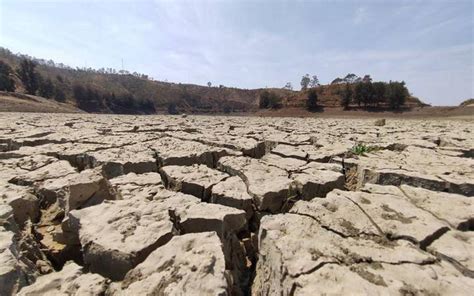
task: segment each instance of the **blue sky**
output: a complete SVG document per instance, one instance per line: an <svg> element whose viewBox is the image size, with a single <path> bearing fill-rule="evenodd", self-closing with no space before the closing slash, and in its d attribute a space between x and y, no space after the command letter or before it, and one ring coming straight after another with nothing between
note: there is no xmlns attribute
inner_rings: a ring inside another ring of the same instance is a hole
<svg viewBox="0 0 474 296"><path fill-rule="evenodd" d="M0 45L13 51L62 62L71 66L110 67L120 69L122 58L126 70L148 74L156 79L201 84L211 83L245 88L282 87L289 80L296 89L303 74L317 74L323 84L348 73L369 74L376 80L404 80L412 93L426 102L436 105L454 105L474 95L474 8L472 0L418 1L287 1L269 0L241 1L237 0L187 1L143 1L108 0L102 1L42 0L38 1L0 0Z"/></svg>

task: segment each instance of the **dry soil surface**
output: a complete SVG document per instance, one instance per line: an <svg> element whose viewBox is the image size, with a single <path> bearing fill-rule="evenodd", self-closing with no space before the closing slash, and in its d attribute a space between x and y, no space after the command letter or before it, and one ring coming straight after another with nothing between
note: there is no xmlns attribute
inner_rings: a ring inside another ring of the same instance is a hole
<svg viewBox="0 0 474 296"><path fill-rule="evenodd" d="M373 295L470 295L474 289L474 120L406 120L340 119L174 116L125 116L78 114L0 113L0 295Z"/></svg>

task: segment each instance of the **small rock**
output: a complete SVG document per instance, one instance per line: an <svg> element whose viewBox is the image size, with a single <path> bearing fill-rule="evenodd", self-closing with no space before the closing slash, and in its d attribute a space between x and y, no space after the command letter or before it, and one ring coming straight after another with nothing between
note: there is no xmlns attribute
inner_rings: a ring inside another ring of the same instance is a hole
<svg viewBox="0 0 474 296"><path fill-rule="evenodd" d="M378 119L380 120L376 120L374 124L376 126L385 126L386 122L386 119Z"/></svg>
<svg viewBox="0 0 474 296"><path fill-rule="evenodd" d="M53 270L50 264L43 260L37 260L36 262L36 266L40 273L43 274L47 274L52 272Z"/></svg>

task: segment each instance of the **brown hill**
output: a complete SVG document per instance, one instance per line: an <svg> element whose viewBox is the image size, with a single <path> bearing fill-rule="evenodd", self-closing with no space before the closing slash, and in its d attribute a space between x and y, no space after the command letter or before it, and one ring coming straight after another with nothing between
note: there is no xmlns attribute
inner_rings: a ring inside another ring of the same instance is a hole
<svg viewBox="0 0 474 296"><path fill-rule="evenodd" d="M154 105L156 112L166 111L170 104L175 104L179 112L199 113L230 112L243 112L252 111L258 108L258 101L260 93L267 89L243 89L221 86L208 87L190 84L172 83L152 80L146 75L135 73L131 74L126 71L117 71L113 69L74 69L64 65L23 55L12 54L9 50L0 47L0 60L10 65L12 69L18 68L23 57L38 62L37 71L45 80L50 78L56 89L60 89L64 94L67 102L76 105L73 90L75 84L90 88L102 95L113 93L115 98L126 97L138 102L150 100ZM292 94L291 90L275 89L269 89L282 97ZM16 77L17 92L24 92L24 88L20 80ZM116 112L104 105L94 112ZM124 107L123 113L136 113L130 108Z"/></svg>
<svg viewBox="0 0 474 296"><path fill-rule="evenodd" d="M146 75L111 69L74 69L63 64L13 53L6 49L0 47L0 60L10 65L11 69L17 69L22 59L27 58L36 61L38 65L36 69L44 81L50 79L56 92L62 93L66 103L80 108L89 112L110 113L132 113L143 114L167 112L171 105L177 112L196 113L212 113L253 112L258 110L260 94L265 91L270 91L281 98L283 108L306 108L307 92L275 88L266 89L243 89L221 86L208 87L190 84L172 83L152 80ZM322 107L341 107L342 84L332 84L318 87L318 105ZM408 97L405 107L413 107L426 106L421 101L414 97ZM24 93L25 89L18 77L15 77L17 92ZM83 98L81 103L74 91L80 85L83 89Z"/></svg>

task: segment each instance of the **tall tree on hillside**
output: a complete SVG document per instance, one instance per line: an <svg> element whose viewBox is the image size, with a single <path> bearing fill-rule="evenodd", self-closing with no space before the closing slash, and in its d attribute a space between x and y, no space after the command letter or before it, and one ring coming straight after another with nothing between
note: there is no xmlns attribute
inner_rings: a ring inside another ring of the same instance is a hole
<svg viewBox="0 0 474 296"><path fill-rule="evenodd" d="M371 76L367 74L368 75L366 75L362 78L362 82L367 83L372 82L372 80Z"/></svg>
<svg viewBox="0 0 474 296"><path fill-rule="evenodd" d="M362 83L358 83L355 85L354 92L354 97L355 101L360 108L362 101L363 103L363 85Z"/></svg>
<svg viewBox="0 0 474 296"><path fill-rule="evenodd" d="M352 88L350 84L346 82L345 87L342 92L342 98L341 105L345 108L343 109L348 109L349 106L352 100L353 94Z"/></svg>
<svg viewBox="0 0 474 296"><path fill-rule="evenodd" d="M44 80L40 79L39 95L46 98L52 98L54 95L55 90L54 87L52 80L49 78L47 78L47 79L43 81Z"/></svg>
<svg viewBox="0 0 474 296"><path fill-rule="evenodd" d="M212 83L211 82L207 82L208 87L211 87L212 85Z"/></svg>
<svg viewBox="0 0 474 296"><path fill-rule="evenodd" d="M374 101L374 93L373 86L371 82L362 82L362 102L366 108L368 105L372 105Z"/></svg>
<svg viewBox="0 0 474 296"><path fill-rule="evenodd" d="M11 67L7 64L2 61L0 61L0 90L3 91L7 91L11 92L15 91L15 81L11 78L12 71Z"/></svg>
<svg viewBox="0 0 474 296"><path fill-rule="evenodd" d="M311 80L309 76L309 74L307 74L303 76L300 83L301 87L301 90L305 90L307 89L309 84Z"/></svg>
<svg viewBox="0 0 474 296"><path fill-rule="evenodd" d="M293 90L293 88L291 82L287 82L283 88L283 89L292 90Z"/></svg>
<svg viewBox="0 0 474 296"><path fill-rule="evenodd" d="M56 87L55 90L54 99L59 102L64 102L66 101L66 97L64 91L60 88Z"/></svg>
<svg viewBox="0 0 474 296"><path fill-rule="evenodd" d="M408 89L405 86L405 82L392 82L391 80L387 86L387 95L391 109L398 109L405 104L405 102L409 95Z"/></svg>
<svg viewBox="0 0 474 296"><path fill-rule="evenodd" d="M372 83L373 87L374 97L374 102L376 106L379 106L380 103L385 103L386 101L386 83L382 82L376 82Z"/></svg>
<svg viewBox="0 0 474 296"><path fill-rule="evenodd" d="M32 60L27 59L23 59L20 64L19 68L17 69L17 73L24 86L27 93L30 94L34 95L38 89L39 87L39 75L36 71L35 69L37 64Z"/></svg>
<svg viewBox="0 0 474 296"><path fill-rule="evenodd" d="M350 73L346 75L343 79L344 82L351 83L356 83L360 78L356 75L354 73Z"/></svg>
<svg viewBox="0 0 474 296"><path fill-rule="evenodd" d="M317 76L318 75L313 75L309 83L309 87L313 88L319 86L319 80Z"/></svg>

